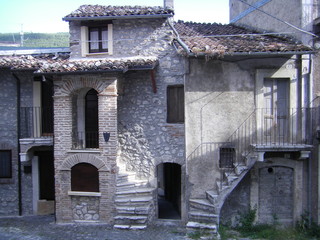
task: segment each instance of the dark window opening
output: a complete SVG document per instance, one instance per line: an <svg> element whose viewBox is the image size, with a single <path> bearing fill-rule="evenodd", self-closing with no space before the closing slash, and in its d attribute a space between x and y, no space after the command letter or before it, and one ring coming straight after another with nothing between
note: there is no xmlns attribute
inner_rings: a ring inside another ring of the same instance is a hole
<svg viewBox="0 0 320 240"><path fill-rule="evenodd" d="M220 148L220 152L219 167L222 168L232 168L234 167L235 153L235 149L231 147L227 148L226 147L224 148Z"/></svg>
<svg viewBox="0 0 320 240"><path fill-rule="evenodd" d="M0 178L11 178L12 176L12 165L11 154L11 150L0 150Z"/></svg>
<svg viewBox="0 0 320 240"><path fill-rule="evenodd" d="M46 76L47 80L45 81L41 81L41 95L42 115L42 135L46 136L47 135L52 135L53 133L53 118L54 120L53 113L53 81L47 77Z"/></svg>
<svg viewBox="0 0 320 240"><path fill-rule="evenodd" d="M184 121L184 86L182 85L178 85L176 86L168 86L167 89L167 122L170 123L183 123Z"/></svg>
<svg viewBox="0 0 320 240"><path fill-rule="evenodd" d="M104 52L108 52L108 27L89 27L89 52L92 53Z"/></svg>
<svg viewBox="0 0 320 240"><path fill-rule="evenodd" d="M71 168L71 190L73 191L94 192L99 192L99 176L98 169L94 166L90 164L86 163L80 163Z"/></svg>
<svg viewBox="0 0 320 240"><path fill-rule="evenodd" d="M98 126L98 94L96 90L92 89L86 94L85 101L85 134L86 148L97 148L99 147Z"/></svg>
<svg viewBox="0 0 320 240"><path fill-rule="evenodd" d="M158 217L162 219L181 219L181 167L179 164L171 163L164 163L157 166L158 186Z"/></svg>

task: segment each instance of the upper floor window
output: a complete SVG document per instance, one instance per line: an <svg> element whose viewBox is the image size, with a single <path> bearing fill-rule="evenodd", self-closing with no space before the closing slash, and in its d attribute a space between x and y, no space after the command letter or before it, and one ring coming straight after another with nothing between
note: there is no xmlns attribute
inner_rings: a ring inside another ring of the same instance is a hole
<svg viewBox="0 0 320 240"><path fill-rule="evenodd" d="M96 23L89 23L83 22L81 28L81 48L82 56L84 57L88 55L88 54L101 53L107 54L111 55L113 52L113 31L112 24L108 22Z"/></svg>
<svg viewBox="0 0 320 240"><path fill-rule="evenodd" d="M11 154L11 150L0 150L0 178L11 178L12 176L12 171Z"/></svg>
<svg viewBox="0 0 320 240"><path fill-rule="evenodd" d="M170 123L183 123L184 121L184 86L182 85L174 85L172 86L168 86L167 89L167 122Z"/></svg>

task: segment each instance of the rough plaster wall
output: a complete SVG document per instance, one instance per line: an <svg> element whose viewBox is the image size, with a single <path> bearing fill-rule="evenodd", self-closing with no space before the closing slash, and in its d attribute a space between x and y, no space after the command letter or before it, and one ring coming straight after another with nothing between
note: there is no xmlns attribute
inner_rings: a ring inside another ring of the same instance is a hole
<svg viewBox="0 0 320 240"><path fill-rule="evenodd" d="M1 70L0 73L0 83L1 87L0 92L0 100L2 104L0 106L1 117L0 126L0 150L12 150L12 179L0 179L0 216L14 215L18 215L19 211L18 206L18 183L17 179L18 173L18 165L17 142L17 134L16 130L17 126L16 115L16 82L9 71Z"/></svg>
<svg viewBox="0 0 320 240"><path fill-rule="evenodd" d="M280 1L272 1L259 8L262 10L273 15L298 27L301 27L301 21L302 23L301 14L301 0L282 0ZM239 24L252 27L257 29L261 29L269 31L288 32L297 31L280 22L273 18L259 11L254 11L237 21L236 24ZM230 20L231 20L249 8L249 6L239 1L235 0L230 0L229 5L230 3ZM253 0L245 1L252 5L259 1Z"/></svg>
<svg viewBox="0 0 320 240"><path fill-rule="evenodd" d="M231 193L226 200L221 210L220 220L222 224L230 225L232 226L236 226L239 222L239 217L249 212L250 206L250 174L247 174L243 179Z"/></svg>
<svg viewBox="0 0 320 240"><path fill-rule="evenodd" d="M185 97L186 105L186 133L187 155L189 178L192 187L191 192L191 197L204 197L205 191L206 190L215 188L215 182L221 177L218 168L219 147L221 143L226 142L231 135L246 118L251 114L254 109L254 78L249 71L240 69L237 64L218 61L207 61L198 59L190 60L190 74L186 80L186 93ZM211 144L203 144L209 142Z"/></svg>

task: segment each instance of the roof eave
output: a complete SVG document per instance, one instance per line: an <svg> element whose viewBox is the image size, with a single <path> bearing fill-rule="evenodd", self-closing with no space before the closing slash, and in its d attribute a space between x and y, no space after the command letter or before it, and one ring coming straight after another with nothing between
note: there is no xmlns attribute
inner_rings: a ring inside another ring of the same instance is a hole
<svg viewBox="0 0 320 240"><path fill-rule="evenodd" d="M66 17L62 18L62 20L67 21L79 21L96 20L104 20L123 19L129 19L148 18L146 19L155 18L166 18L173 17L173 14L156 14L152 15L133 15L115 16L102 16L84 17Z"/></svg>
<svg viewBox="0 0 320 240"><path fill-rule="evenodd" d="M206 56L210 57L225 56L230 56L228 57L237 56L271 56L269 55L276 56L295 55L314 54L317 52L315 51L288 51L286 52L241 52L225 53L221 54L217 53L192 53L194 52L187 53L189 57L197 57L201 56L205 57Z"/></svg>

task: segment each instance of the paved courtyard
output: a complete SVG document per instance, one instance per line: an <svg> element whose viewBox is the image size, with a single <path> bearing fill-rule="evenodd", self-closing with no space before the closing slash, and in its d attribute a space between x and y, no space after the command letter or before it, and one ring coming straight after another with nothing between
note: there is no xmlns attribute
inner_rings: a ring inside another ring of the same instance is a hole
<svg viewBox="0 0 320 240"><path fill-rule="evenodd" d="M186 229L182 227L164 226L155 226L149 227L145 230L139 230L135 231L131 230L115 230L109 225L96 225L90 224L83 225L75 224L56 224L53 216L31 216L27 217L4 217L0 218L0 240L90 240L158 240L177 240L188 239L186 236Z"/></svg>

